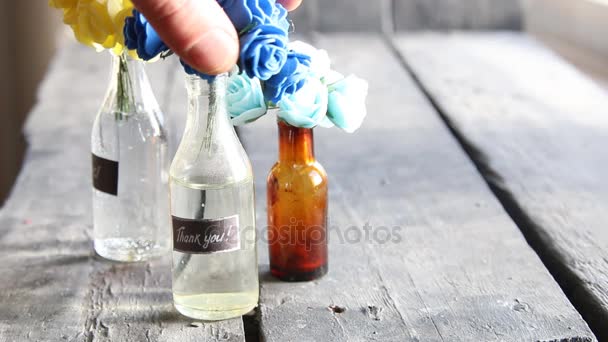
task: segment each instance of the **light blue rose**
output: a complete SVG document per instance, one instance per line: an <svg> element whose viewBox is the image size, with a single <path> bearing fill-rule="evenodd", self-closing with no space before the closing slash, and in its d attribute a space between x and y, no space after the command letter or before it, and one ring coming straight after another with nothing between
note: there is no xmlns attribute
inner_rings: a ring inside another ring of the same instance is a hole
<svg viewBox="0 0 608 342"><path fill-rule="evenodd" d="M289 124L293 126L304 128L313 128L322 122L326 115L328 106L328 94L326 86L320 80L312 77L301 89L293 94L286 95L280 103L279 108L278 117Z"/></svg>
<svg viewBox="0 0 608 342"><path fill-rule="evenodd" d="M226 99L228 107L228 111L235 126L243 125L254 121L267 113L267 108L261 86L259 80L250 78L243 74L234 74L229 81Z"/></svg>
<svg viewBox="0 0 608 342"><path fill-rule="evenodd" d="M366 99L368 92L368 82L353 75L351 75L328 86L329 93L328 96L328 109L327 116L331 122L348 133L352 133L362 125L363 121L367 114L366 105Z"/></svg>

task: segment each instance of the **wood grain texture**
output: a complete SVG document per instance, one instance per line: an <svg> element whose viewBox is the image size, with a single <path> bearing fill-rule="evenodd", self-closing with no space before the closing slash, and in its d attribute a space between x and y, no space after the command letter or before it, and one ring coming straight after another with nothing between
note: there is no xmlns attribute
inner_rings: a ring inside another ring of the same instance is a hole
<svg viewBox="0 0 608 342"><path fill-rule="evenodd" d="M521 30L523 19L520 0L394 0L394 23L397 31L426 30Z"/></svg>
<svg viewBox="0 0 608 342"><path fill-rule="evenodd" d="M467 148L487 179L554 276L601 340L608 340L608 182L608 94L561 59L529 38L516 34L459 34L451 35L429 34L400 37L396 42L410 66Z"/></svg>
<svg viewBox="0 0 608 342"><path fill-rule="evenodd" d="M321 32L379 32L383 30L385 24L390 21L388 9L389 9L391 0L358 1L346 0L334 0L330 1L322 0L314 0L316 5L316 11L314 19L317 22L316 29Z"/></svg>
<svg viewBox="0 0 608 342"><path fill-rule="evenodd" d="M289 15L295 25L296 32L302 33L317 32L371 32L392 31L392 17L389 12L392 7L392 0L359 1L345 0L334 0L330 1L320 0L304 0L300 8Z"/></svg>
<svg viewBox="0 0 608 342"><path fill-rule="evenodd" d="M369 116L362 129L352 136L334 129L315 129L317 156L328 172L330 180L330 271L324 279L307 283L281 283L269 276L266 246L260 244L261 284L260 323L262 338L266 341L591 341L596 339L488 188L472 163L382 39L375 36L351 35L320 36L317 43L328 50L336 66L343 72L354 72L370 81ZM253 163L257 190L257 220L261 236L265 233L265 177L277 158L276 125L271 115L241 130L241 135ZM387 243L387 229L392 233ZM357 51L357 58L352 58L353 51Z"/></svg>
<svg viewBox="0 0 608 342"><path fill-rule="evenodd" d="M301 7L293 12L290 16L294 23L297 32L383 32L427 30L494 30L498 29L521 30L523 17L520 0L384 0L364 1L342 0L304 0Z"/></svg>
<svg viewBox="0 0 608 342"><path fill-rule="evenodd" d="M29 146L24 167L9 199L0 214L0 341L216 341L244 341L242 319L191 326L192 321L179 316L172 307L171 292L170 256L150 263L132 264L114 264L94 257L91 240L90 127L105 92L109 58L72 43L62 49L55 59L39 93L38 102L27 123L26 130ZM158 63L147 68L161 106L166 107L174 63Z"/></svg>

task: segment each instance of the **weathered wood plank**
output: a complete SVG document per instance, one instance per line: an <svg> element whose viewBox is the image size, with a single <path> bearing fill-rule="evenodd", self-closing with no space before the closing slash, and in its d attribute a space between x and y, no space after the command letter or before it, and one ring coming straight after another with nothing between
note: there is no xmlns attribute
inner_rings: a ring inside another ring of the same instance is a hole
<svg viewBox="0 0 608 342"><path fill-rule="evenodd" d="M394 0L394 23L397 31L422 30L494 30L499 29L518 30L522 29L523 17L520 0L401 0Z"/></svg>
<svg viewBox="0 0 608 342"><path fill-rule="evenodd" d="M385 28L391 26L391 18L390 14L391 0L362 1L342 0L327 1L321 0L308 0L302 2L301 6L290 14L290 19L294 23L296 32L302 33L317 32L380 32Z"/></svg>
<svg viewBox="0 0 608 342"><path fill-rule="evenodd" d="M608 180L608 94L555 55L530 39L518 34L467 34L445 35L407 35L396 41L406 60L466 146L486 178L548 267L600 339L608 340Z"/></svg>
<svg viewBox="0 0 608 342"><path fill-rule="evenodd" d="M267 341L438 341L531 341L540 340L591 341L596 339L564 295L486 185L476 169L381 38L373 36L337 35L321 37L318 43L329 50L334 62L343 72L354 72L370 81L369 117L363 128L354 135L321 128L316 130L316 149L319 161L327 168L330 179L330 273L323 279L308 283L284 283L273 280L268 274L266 246L260 244L261 284L260 320L262 337ZM256 178L259 227L265 227L265 176L277 157L275 120L268 117L240 130L254 167ZM393 234L390 242L381 243L386 234L381 227L388 227ZM357 230L361 234L359 243L355 241ZM369 232L369 242L365 237L366 228Z"/></svg>
<svg viewBox="0 0 608 342"><path fill-rule="evenodd" d="M180 316L172 308L171 293L170 256L145 264L114 264L94 257L91 241L90 128L107 84L108 59L71 42L57 56L39 93L39 102L28 120L26 134L30 145L24 167L12 194L0 212L0 330L0 341L96 340L107 341L244 341L242 319L216 323L207 323L199 327L190 326L191 321ZM160 102L167 97L173 81L167 79L176 63L149 65L149 73Z"/></svg>
<svg viewBox="0 0 608 342"><path fill-rule="evenodd" d="M302 33L317 32L379 32L384 31L391 32L393 31L391 10L392 6L392 0L381 0L357 2L350 0L334 0L330 1L318 0L305 0L299 8L290 14L290 19L294 23L296 32Z"/></svg>
<svg viewBox="0 0 608 342"><path fill-rule="evenodd" d="M320 0L316 0L316 14L315 12L316 27L319 32L378 32L382 31L385 20L389 20L387 13L391 0L360 1L344 0L334 0L330 1Z"/></svg>
<svg viewBox="0 0 608 342"><path fill-rule="evenodd" d="M334 0L330 1L320 0L305 0L300 8L291 14L291 18L296 25L297 32L386 32L418 30L454 30L458 29L485 30L499 29L520 30L523 25L523 17L520 0L382 0L368 1Z"/></svg>

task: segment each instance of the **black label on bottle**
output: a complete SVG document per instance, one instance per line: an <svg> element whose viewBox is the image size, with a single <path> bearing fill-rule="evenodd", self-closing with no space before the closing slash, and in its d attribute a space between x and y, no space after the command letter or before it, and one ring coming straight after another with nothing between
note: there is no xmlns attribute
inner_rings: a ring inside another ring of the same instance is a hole
<svg viewBox="0 0 608 342"><path fill-rule="evenodd" d="M118 191L118 186L119 164L118 162L99 157L92 153L92 175L94 188L105 193L116 196Z"/></svg>
<svg viewBox="0 0 608 342"><path fill-rule="evenodd" d="M207 254L211 253L235 251L240 249L240 235L238 215L217 219L201 219L195 220L176 217L172 216L173 232L173 247L175 251L192 254Z"/></svg>

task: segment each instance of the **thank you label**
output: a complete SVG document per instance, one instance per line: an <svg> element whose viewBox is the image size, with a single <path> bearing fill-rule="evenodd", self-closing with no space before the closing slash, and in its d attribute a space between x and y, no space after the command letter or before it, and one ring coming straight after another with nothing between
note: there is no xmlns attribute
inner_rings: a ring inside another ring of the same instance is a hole
<svg viewBox="0 0 608 342"><path fill-rule="evenodd" d="M172 216L173 232L173 242L174 250L179 252L193 254L204 254L240 250L240 235L238 215L216 219L201 219L195 220L176 217Z"/></svg>
<svg viewBox="0 0 608 342"><path fill-rule="evenodd" d="M92 154L92 175L94 188L102 192L116 196L118 189L119 162L110 160Z"/></svg>

